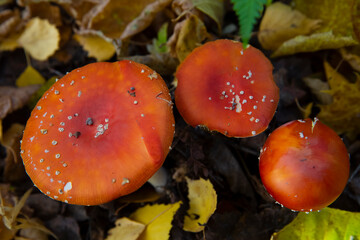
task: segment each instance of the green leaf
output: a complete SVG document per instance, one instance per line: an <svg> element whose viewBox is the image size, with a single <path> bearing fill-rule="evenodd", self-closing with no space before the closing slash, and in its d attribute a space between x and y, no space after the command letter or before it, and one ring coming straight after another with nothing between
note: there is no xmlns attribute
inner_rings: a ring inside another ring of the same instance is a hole
<svg viewBox="0 0 360 240"><path fill-rule="evenodd" d="M242 41L244 45L245 49L251 36L251 33L256 22L259 17L260 17L264 7L264 5L268 4L268 0L230 0L233 4L233 8L238 17L240 29L240 34L242 38Z"/></svg>
<svg viewBox="0 0 360 240"><path fill-rule="evenodd" d="M355 240L360 238L360 213L351 212L329 208L325 208L318 212L312 212L308 213L300 212L294 220L277 233L274 233L271 239L274 240L302 240L315 239L319 240L340 239L351 239Z"/></svg>
<svg viewBox="0 0 360 240"><path fill-rule="evenodd" d="M224 4L224 0L192 0L193 5L199 10L207 15L211 18L217 23L219 31L221 27L223 20L225 9Z"/></svg>
<svg viewBox="0 0 360 240"><path fill-rule="evenodd" d="M155 43L154 45L157 52L162 53L168 52L167 51L167 44L166 46L167 40L167 32L168 24L167 22L163 24L160 29L159 29L157 38L154 43Z"/></svg>

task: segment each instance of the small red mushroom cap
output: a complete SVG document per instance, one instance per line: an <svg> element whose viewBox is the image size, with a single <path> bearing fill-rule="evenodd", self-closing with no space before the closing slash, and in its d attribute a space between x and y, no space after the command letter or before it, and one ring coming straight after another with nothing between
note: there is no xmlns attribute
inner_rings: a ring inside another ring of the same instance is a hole
<svg viewBox="0 0 360 240"><path fill-rule="evenodd" d="M265 187L271 196L279 203L290 209L298 211L312 211L321 209L329 205L339 197L345 187L349 176L349 157L346 147L338 135L330 128L325 125L315 118L314 122L310 119L292 121L281 126L271 133L261 150L259 166L261 179Z"/></svg>
<svg viewBox="0 0 360 240"><path fill-rule="evenodd" d="M158 74L144 65L129 61L121 61L113 63L94 63L72 71L54 84L41 98L32 112L25 129L21 146L21 154L27 172L34 183L42 192L54 199L72 204L91 205L101 204L130 193L136 190L146 182L161 166L171 146L174 130L174 118L172 112L171 100L167 86Z"/></svg>
<svg viewBox="0 0 360 240"><path fill-rule="evenodd" d="M209 42L197 48L190 54L186 58L179 66L176 73L177 85L175 92L175 99L176 105L180 113L186 122L193 126L201 125L206 127L210 130L220 132L225 135L232 137L247 137L256 135L262 132L266 129L274 114L279 100L279 90L274 81L272 73L273 67L270 61L264 56L262 52L251 46L243 50L243 43L227 40L216 40L218 41Z"/></svg>

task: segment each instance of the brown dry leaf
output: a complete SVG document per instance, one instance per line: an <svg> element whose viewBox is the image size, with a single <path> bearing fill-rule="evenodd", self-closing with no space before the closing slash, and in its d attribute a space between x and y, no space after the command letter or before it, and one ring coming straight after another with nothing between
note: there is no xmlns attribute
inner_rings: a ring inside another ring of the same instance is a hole
<svg viewBox="0 0 360 240"><path fill-rule="evenodd" d="M304 83L309 87L311 91L316 97L320 104L331 104L333 100L332 97L332 96L325 92L323 92L330 89L330 88L328 83L320 80L321 79L315 78L307 77L303 79Z"/></svg>
<svg viewBox="0 0 360 240"><path fill-rule="evenodd" d="M0 12L0 40L2 40L6 37L12 33L21 20L20 17L20 13L17 9L15 10L11 10L7 9L9 10L4 10Z"/></svg>
<svg viewBox="0 0 360 240"><path fill-rule="evenodd" d="M299 35L307 35L311 33L316 29L320 27L321 20L311 19L307 17L303 14L297 10L293 9L289 6L280 2L277 2L270 5L266 10L261 22L258 37L261 44L264 49L274 50L280 46L284 42L290 39Z"/></svg>
<svg viewBox="0 0 360 240"><path fill-rule="evenodd" d="M145 229L145 225L141 223L134 221L131 220L127 218L124 217L119 219L115 221L115 227L109 230L108 234L109 234L106 240L137 240L140 235L144 230Z"/></svg>
<svg viewBox="0 0 360 240"><path fill-rule="evenodd" d="M106 5L109 0L81 0L75 1L70 0L66 1L59 1L59 3L64 10L72 17L75 19L78 25L84 27L82 28L87 28L87 27L89 23L92 19L101 9L97 10L99 5L103 5L102 6Z"/></svg>
<svg viewBox="0 0 360 240"><path fill-rule="evenodd" d="M57 26L57 27L62 25L61 15L59 7L48 2L43 1L41 2L37 2L26 5L26 7L29 11L29 15L33 18L38 17L41 19L46 19L51 24Z"/></svg>
<svg viewBox="0 0 360 240"><path fill-rule="evenodd" d="M351 66L355 71L360 72L360 45L357 45L352 47L346 48L342 48L339 50L341 55Z"/></svg>
<svg viewBox="0 0 360 240"><path fill-rule="evenodd" d="M139 16L146 6L150 4L155 2L155 0L136 0L138 1L130 0L111 0L104 2L109 2L104 6L103 4L98 7L90 20L88 26L84 27L100 31L106 36L113 39L119 38L129 23Z"/></svg>
<svg viewBox="0 0 360 240"><path fill-rule="evenodd" d="M0 87L0 119L2 119L6 117L6 115L22 107L27 104L27 103L31 97L40 87L39 85L32 85L30 86L18 88L12 87Z"/></svg>
<svg viewBox="0 0 360 240"><path fill-rule="evenodd" d="M2 144L6 147L7 151L7 157L5 158L4 179L7 182L12 182L22 180L26 178L25 170L21 159L19 149L20 151L20 139L21 141L23 131L25 127L22 124L15 123L4 133Z"/></svg>
<svg viewBox="0 0 360 240"><path fill-rule="evenodd" d="M186 19L184 23L181 26L177 40L176 45L176 55L180 62L181 62L185 59L188 54L192 52L192 50L201 45L201 42L205 40L208 36L208 34L205 26L203 22L195 15L191 15L190 17Z"/></svg>
<svg viewBox="0 0 360 240"><path fill-rule="evenodd" d="M146 6L143 10L140 15L128 24L121 35L120 39L126 39L142 31L150 25L154 18L155 18L156 14L160 12L172 2L172 0L159 0L157 1L152 3Z"/></svg>
<svg viewBox="0 0 360 240"><path fill-rule="evenodd" d="M324 66L327 79L331 89L325 92L331 95L333 99L333 103L326 105L319 105L320 111L318 118L327 125L335 130L339 134L347 134L350 138L354 138L358 134L360 133L360 104L359 106L360 98L360 75L355 83L351 83L344 78L344 77L331 67L329 63L324 62Z"/></svg>
<svg viewBox="0 0 360 240"><path fill-rule="evenodd" d="M20 45L26 49L34 59L42 61L47 59L49 57L58 49L60 38L59 32L55 26L51 24L46 20L43 20L39 18L32 18L28 23L24 31L18 40L19 45Z"/></svg>
<svg viewBox="0 0 360 240"><path fill-rule="evenodd" d="M217 202L217 196L216 192L213 187L213 186L209 180L205 180L201 178L198 180L193 180L186 178L189 193L188 194L190 208L187 212L187 215L185 216L183 230L191 232L199 232L204 230L205 226L209 219L216 210Z"/></svg>
<svg viewBox="0 0 360 240"><path fill-rule="evenodd" d="M83 47L88 53L88 57L93 57L97 59L97 61L104 61L110 59L115 53L115 48L114 46L109 40L97 35L89 34L82 35L78 34L75 34L74 37Z"/></svg>

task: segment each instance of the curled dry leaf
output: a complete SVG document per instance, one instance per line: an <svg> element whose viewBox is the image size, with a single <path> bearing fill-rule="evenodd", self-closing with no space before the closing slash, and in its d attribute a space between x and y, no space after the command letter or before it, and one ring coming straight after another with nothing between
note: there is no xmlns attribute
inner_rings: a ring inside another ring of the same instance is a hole
<svg viewBox="0 0 360 240"><path fill-rule="evenodd" d="M162 10L172 2L172 0L160 0L152 3L146 6L143 10L140 15L128 24L125 29L121 35L120 39L126 39L142 31L149 26L155 17L157 13L161 12Z"/></svg>
<svg viewBox="0 0 360 240"><path fill-rule="evenodd" d="M326 82L319 80L321 79L315 78L307 77L303 79L303 80L308 87L309 87L311 91L316 97L320 104L331 104L333 100L332 101L332 96L325 92L323 91L326 91L330 89L329 84Z"/></svg>
<svg viewBox="0 0 360 240"><path fill-rule="evenodd" d="M274 50L280 46L284 42L290 39L299 35L307 35L311 33L316 29L320 27L321 20L311 19L307 17L303 14L297 10L293 9L289 6L280 2L276 2L268 7L266 10L263 18L260 25L260 30L258 36L260 42L263 48L271 50Z"/></svg>
<svg viewBox="0 0 360 240"><path fill-rule="evenodd" d="M44 61L49 57L58 49L60 38L59 32L55 26L51 24L46 20L38 18L32 18L28 23L24 31L18 40L18 42L25 50L29 52L32 57L37 60Z"/></svg>
<svg viewBox="0 0 360 240"><path fill-rule="evenodd" d="M3 39L9 35L9 34L13 32L15 27L17 26L20 21L20 12L17 10L11 11L13 10L2 10L4 11L0 12L0 40L5 40Z"/></svg>
<svg viewBox="0 0 360 240"><path fill-rule="evenodd" d="M201 42L205 40L207 38L208 34L205 26L201 19L199 18L195 15L191 15L190 17L186 19L179 32L178 39L177 38L175 49L176 55L180 62L182 62L186 57L189 54L197 47L201 45Z"/></svg>
<svg viewBox="0 0 360 240"><path fill-rule="evenodd" d="M13 182L25 179L26 175L22 161L20 155L20 142L24 128L25 128L22 124L15 123L4 133L2 144L6 147L7 151L7 157L5 158L4 179L7 182Z"/></svg>
<svg viewBox="0 0 360 240"><path fill-rule="evenodd" d="M204 230L205 226L209 219L216 210L217 202L217 196L216 192L213 187L213 186L209 180L205 180L201 178L198 180L193 180L186 178L189 193L188 195L190 208L188 209L186 217L185 215L183 230L191 232L199 232Z"/></svg>
<svg viewBox="0 0 360 240"><path fill-rule="evenodd" d="M115 223L115 227L109 230L109 236L105 239L108 240L137 240L140 235L144 230L145 229L145 225L141 223L131 220L125 217L118 219Z"/></svg>
<svg viewBox="0 0 360 240"><path fill-rule="evenodd" d="M30 86L18 88L12 87L0 87L0 119L2 119L6 117L6 115L18 109L19 109L25 105L33 94L38 90L40 86L38 85L32 85Z"/></svg>
<svg viewBox="0 0 360 240"><path fill-rule="evenodd" d="M106 39L98 35L90 34L81 35L79 34L75 34L74 38L79 42L88 53L88 57L93 57L97 59L97 61L104 61L110 59L115 53L115 48L113 44Z"/></svg>
<svg viewBox="0 0 360 240"><path fill-rule="evenodd" d="M320 111L318 118L322 121L327 125L333 129L339 134L345 133L351 138L355 138L360 132L360 123L359 119L360 105L358 104L360 101L360 82L359 75L355 83L351 83L346 79L326 62L324 62L324 66L326 74L327 79L330 86L330 90L325 91L332 96L333 100L331 104L325 105L319 105Z"/></svg>
<svg viewBox="0 0 360 240"><path fill-rule="evenodd" d="M355 71L360 72L360 46L358 45L348 48L343 48L339 49L341 55L351 66Z"/></svg>

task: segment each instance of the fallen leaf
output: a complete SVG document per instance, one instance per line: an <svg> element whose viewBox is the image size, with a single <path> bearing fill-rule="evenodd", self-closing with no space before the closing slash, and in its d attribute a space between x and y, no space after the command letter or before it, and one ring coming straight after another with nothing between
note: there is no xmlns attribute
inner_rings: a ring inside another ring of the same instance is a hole
<svg viewBox="0 0 360 240"><path fill-rule="evenodd" d="M0 13L0 40L2 40L12 33L21 20L20 18L20 14L19 10L13 10L5 9L7 10L2 10Z"/></svg>
<svg viewBox="0 0 360 240"><path fill-rule="evenodd" d="M41 1L39 2L34 2L30 4L27 4L26 7L29 8L30 16L33 18L37 17L41 19L46 19L51 24L57 26L61 26L62 24L61 15L60 11L59 6L51 4L50 2L45 1Z"/></svg>
<svg viewBox="0 0 360 240"><path fill-rule="evenodd" d="M295 10L299 11L307 17L307 18L321 20L321 23L310 36L298 35L286 41L277 48L271 57L276 57L286 55L290 55L301 52L312 52L327 49L335 49L343 47L355 45L359 43L356 35L354 26L355 26L360 15L360 10L358 13L352 10L357 8L358 2L354 0L340 0L336 1L328 0L297 0L294 2ZM282 34L286 34L284 31Z"/></svg>
<svg viewBox="0 0 360 240"><path fill-rule="evenodd" d="M341 55L351 66L355 71L360 72L360 46L358 45L355 46L347 48L343 48L339 49L339 51Z"/></svg>
<svg viewBox="0 0 360 240"><path fill-rule="evenodd" d="M224 0L192 0L193 5L199 10L207 15L215 21L217 25L219 30L221 30L222 22L223 24L223 19L225 12Z"/></svg>
<svg viewBox="0 0 360 240"><path fill-rule="evenodd" d="M137 240L140 235L144 230L145 229L145 225L141 223L134 221L131 220L127 218L124 217L117 220L116 220L114 228L110 229L108 233L110 235L105 239L108 240Z"/></svg>
<svg viewBox="0 0 360 240"><path fill-rule="evenodd" d="M130 22L126 27L121 35L120 39L126 39L142 31L149 26L155 17L158 12L160 12L173 1L171 0L159 0L147 5L142 11L140 15Z"/></svg>
<svg viewBox="0 0 360 240"><path fill-rule="evenodd" d="M358 44L359 43L350 36L338 36L334 35L332 31L328 31L330 32L315 33L308 36L298 36L287 41L282 44L271 56L273 57L277 57L285 55L290 55L301 52L312 52L327 49L334 49Z"/></svg>
<svg viewBox="0 0 360 240"><path fill-rule="evenodd" d="M4 39L0 42L0 51L12 51L19 47L20 47L18 43L18 38L19 38L21 34L20 33L16 33L14 34L13 34Z"/></svg>
<svg viewBox="0 0 360 240"><path fill-rule="evenodd" d="M24 31L18 40L19 45L23 47L34 59L42 61L46 60L49 57L58 49L60 39L60 35L56 27L45 20L38 18L32 18L28 23Z"/></svg>
<svg viewBox="0 0 360 240"><path fill-rule="evenodd" d="M4 133L2 144L6 147L7 151L7 155L5 159L5 164L3 176L6 182L14 182L24 180L27 176L25 172L24 166L20 156L20 141L22 137L23 131L25 127L21 124L15 123Z"/></svg>
<svg viewBox="0 0 360 240"><path fill-rule="evenodd" d="M189 204L190 208L188 209L186 217L185 215L183 230L191 232L199 232L204 230L205 226L209 219L216 210L217 202L217 196L216 192L213 187L213 186L209 180L205 180L201 178L198 180L193 180L186 178L189 194L188 192Z"/></svg>
<svg viewBox="0 0 360 240"><path fill-rule="evenodd" d="M31 66L29 65L24 71L24 72L20 74L16 81L16 85L19 87L23 87L36 84L44 84L45 82L45 80L43 76L35 69Z"/></svg>
<svg viewBox="0 0 360 240"><path fill-rule="evenodd" d="M115 48L114 46L109 40L97 35L87 34L84 35L76 34L75 33L74 37L83 47L88 53L88 57L93 57L97 59L97 61L104 61L110 59L115 53Z"/></svg>
<svg viewBox="0 0 360 240"><path fill-rule="evenodd" d="M30 86L18 88L12 87L0 87L0 119L2 119L6 117L6 115L24 106L28 101L32 95L33 94L38 90L40 86L38 85L32 85Z"/></svg>
<svg viewBox="0 0 360 240"><path fill-rule="evenodd" d="M49 88L55 83L58 78L54 76L55 77L52 77L43 84L41 86L31 97L28 103L29 108L32 109L34 108L38 101Z"/></svg>
<svg viewBox="0 0 360 240"><path fill-rule="evenodd" d="M147 205L143 207L138 209L132 214L131 214L129 218L135 221L146 225L146 229L140 236L137 240L168 240L170 231L172 227L171 223L175 214L179 208L182 202L178 202L173 204L163 204Z"/></svg>
<svg viewBox="0 0 360 240"><path fill-rule="evenodd" d="M207 30L204 24L201 20L200 18L195 15L191 15L190 17L186 19L181 28L179 32L176 44L176 55L180 62L181 62L185 59L188 54L192 52L192 50L201 45L201 42L205 40L208 36Z"/></svg>
<svg viewBox="0 0 360 240"><path fill-rule="evenodd" d="M155 55L160 53L164 53L168 52L168 48L166 44L167 42L167 34L168 24L166 21L160 28L158 31L157 38L153 39L153 41L151 45L147 45L147 48L148 52Z"/></svg>
<svg viewBox="0 0 360 240"><path fill-rule="evenodd" d="M303 79L303 80L307 87L309 87L311 91L316 97L320 104L331 104L333 100L332 97L332 96L325 92L323 92L330 89L330 88L328 83L316 78L307 77Z"/></svg>
<svg viewBox="0 0 360 240"><path fill-rule="evenodd" d="M290 39L299 35L307 35L311 33L316 29L320 27L321 20L311 19L307 17L299 11L294 9L287 5L280 2L277 2L270 5L266 10L261 22L259 31L258 38L261 44L264 49L274 50L278 48L282 43Z"/></svg>
<svg viewBox="0 0 360 240"><path fill-rule="evenodd" d="M329 63L324 62L324 66L326 75L330 88L331 89L323 92L327 93L332 96L333 100L331 104L325 105L319 105L320 111L318 117L323 123L327 125L333 129L339 134L346 133L350 138L354 138L358 134L360 133L360 121L359 117L360 109L360 105L358 104L360 101L360 76L357 74L357 79L355 83L351 83L344 78L341 74L331 67Z"/></svg>
<svg viewBox="0 0 360 240"><path fill-rule="evenodd" d="M271 240L296 240L319 239L359 239L360 235L360 213L351 212L329 208L325 208L318 212L312 212L308 213L300 212L293 221L278 232L273 234Z"/></svg>

